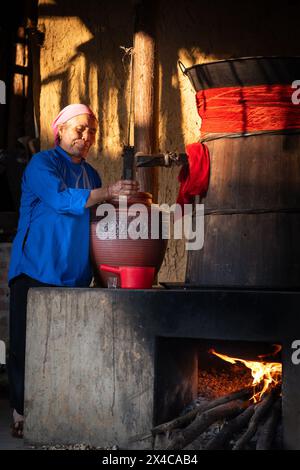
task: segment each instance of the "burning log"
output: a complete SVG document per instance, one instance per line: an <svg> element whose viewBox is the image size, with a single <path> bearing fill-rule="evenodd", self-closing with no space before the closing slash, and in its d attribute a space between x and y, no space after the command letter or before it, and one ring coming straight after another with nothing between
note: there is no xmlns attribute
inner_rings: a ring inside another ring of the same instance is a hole
<svg viewBox="0 0 300 470"><path fill-rule="evenodd" d="M250 420L249 425L246 431L237 441L234 446L232 450L239 450L244 449L245 446L255 434L257 430L259 423L263 418L269 410L275 399L278 392L278 388L275 388L267 395L263 398L261 402L257 403L255 409L253 416Z"/></svg>
<svg viewBox="0 0 300 470"><path fill-rule="evenodd" d="M221 450L233 436L235 434L242 430L246 426L253 414L255 409L255 405L253 404L250 406L239 415L226 424L224 426L220 432L216 436L210 440L205 448L207 450Z"/></svg>
<svg viewBox="0 0 300 470"><path fill-rule="evenodd" d="M153 435L169 432L177 428L180 428L191 423L196 416L202 413L218 406L229 402L235 400L248 397L252 391L252 387L248 387L208 402L200 406L195 408L189 412L182 416L176 418L170 421L161 424L155 427L151 431Z"/></svg>
<svg viewBox="0 0 300 470"><path fill-rule="evenodd" d="M195 419L188 427L181 431L176 434L169 444L166 449L167 450L183 449L192 442L212 424L221 419L228 417L232 417L237 415L249 405L250 403L239 400L232 400L227 403L217 406L206 411L198 415Z"/></svg>
<svg viewBox="0 0 300 470"><path fill-rule="evenodd" d="M272 408L271 412L261 430L256 446L256 450L267 450L271 448L271 445L276 433L276 428L280 417L281 411L281 399L279 398L276 402Z"/></svg>

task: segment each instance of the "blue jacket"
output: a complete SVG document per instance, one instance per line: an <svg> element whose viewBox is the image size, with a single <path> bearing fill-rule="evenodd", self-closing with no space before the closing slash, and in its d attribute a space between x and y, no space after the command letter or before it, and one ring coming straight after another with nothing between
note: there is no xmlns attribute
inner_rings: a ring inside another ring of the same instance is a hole
<svg viewBox="0 0 300 470"><path fill-rule="evenodd" d="M26 168L23 175L20 214L17 233L13 243L9 273L9 281L19 274L23 273L42 282L62 286L89 286L92 276L92 271L89 250L89 223L90 211L85 206L91 190L101 186L101 180L97 172L84 160L79 164L73 163L70 157L61 147L57 146L53 149L40 152L33 156Z"/></svg>

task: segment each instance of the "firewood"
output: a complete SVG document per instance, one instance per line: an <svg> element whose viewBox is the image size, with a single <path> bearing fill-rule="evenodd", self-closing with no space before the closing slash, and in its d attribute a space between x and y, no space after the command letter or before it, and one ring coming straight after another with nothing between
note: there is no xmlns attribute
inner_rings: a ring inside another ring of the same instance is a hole
<svg viewBox="0 0 300 470"><path fill-rule="evenodd" d="M206 411L198 415L192 423L186 428L177 433L171 441L166 450L180 449L184 448L192 442L212 424L217 421L224 418L237 415L239 413L249 405L249 402L245 402L240 400L234 400L227 403L217 406Z"/></svg>
<svg viewBox="0 0 300 470"><path fill-rule="evenodd" d="M195 418L197 414L207 410L209 408L211 401L207 401L206 403L197 407L193 409L187 413L172 420L161 424L153 428L151 431L153 435L157 435L157 434L169 432L177 428L179 428L183 427L188 424Z"/></svg>
<svg viewBox="0 0 300 470"><path fill-rule="evenodd" d="M257 404L253 415L250 420L249 425L247 429L243 435L239 438L231 450L239 450L243 449L250 440L257 430L259 423L264 417L272 405L277 395L277 389L274 389L262 399L262 401Z"/></svg>
<svg viewBox="0 0 300 470"><path fill-rule="evenodd" d="M280 417L281 411L281 399L279 398L274 405L271 410L270 414L266 420L260 431L259 437L256 446L256 450L266 450L270 449L273 440L275 436L277 424Z"/></svg>
<svg viewBox="0 0 300 470"><path fill-rule="evenodd" d="M219 433L209 441L205 448L207 450L219 450L223 449L227 442L237 433L246 427L246 426L253 414L255 409L255 405L253 404L250 406L239 415L223 426L223 427Z"/></svg>
<svg viewBox="0 0 300 470"><path fill-rule="evenodd" d="M249 396L252 391L252 387L248 387L237 391L208 402L195 408L189 412L182 416L176 418L172 420L161 424L155 427L151 431L153 435L166 432L171 431L176 428L184 427L184 426L189 424L198 415L210 409L237 399L243 398Z"/></svg>
<svg viewBox="0 0 300 470"><path fill-rule="evenodd" d="M153 449L156 450L163 450L167 448L171 441L171 436L168 434L170 433L159 433L154 436L154 440Z"/></svg>

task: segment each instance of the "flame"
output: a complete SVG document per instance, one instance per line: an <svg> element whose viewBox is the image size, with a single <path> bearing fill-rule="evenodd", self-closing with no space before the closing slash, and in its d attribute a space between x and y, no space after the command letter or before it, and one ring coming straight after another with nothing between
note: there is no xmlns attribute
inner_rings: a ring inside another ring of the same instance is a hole
<svg viewBox="0 0 300 470"><path fill-rule="evenodd" d="M248 361L243 359L231 357L223 354L218 353L213 349L211 349L210 352L223 360L232 364L236 364L238 362L242 363L251 370L253 380L252 385L254 388L254 393L251 399L255 403L259 401L267 390L271 387L275 386L281 382L282 372L282 364L277 362L253 361ZM259 356L260 358L265 357L276 354L281 350L281 346L278 345L274 345L276 348L274 352L267 355ZM255 387L261 383L262 387L260 391L255 393Z"/></svg>

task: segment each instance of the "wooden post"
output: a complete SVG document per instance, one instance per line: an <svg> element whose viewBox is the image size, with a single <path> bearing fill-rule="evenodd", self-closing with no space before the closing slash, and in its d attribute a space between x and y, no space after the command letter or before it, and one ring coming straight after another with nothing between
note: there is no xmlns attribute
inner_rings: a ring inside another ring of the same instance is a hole
<svg viewBox="0 0 300 470"><path fill-rule="evenodd" d="M135 22L134 45L133 78L134 82L134 140L135 152L143 152L147 154L153 153L155 148L154 115L154 84L155 54L154 26L155 2L148 0L139 0L135 6ZM155 200L155 168L141 168L137 170L137 179L140 184L140 190L152 193Z"/></svg>

